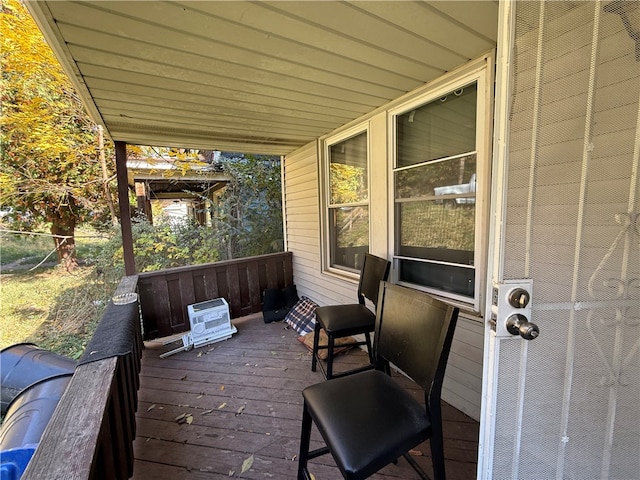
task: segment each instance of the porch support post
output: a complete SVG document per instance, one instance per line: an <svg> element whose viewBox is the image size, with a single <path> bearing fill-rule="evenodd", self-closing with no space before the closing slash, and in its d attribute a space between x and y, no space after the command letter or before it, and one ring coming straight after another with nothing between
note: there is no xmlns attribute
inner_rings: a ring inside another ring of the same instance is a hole
<svg viewBox="0 0 640 480"><path fill-rule="evenodd" d="M126 161L126 143L121 141L115 141L116 165L119 205L120 222L121 228L125 270L125 276L134 275L136 272L133 249L130 208L128 192L128 183Z"/></svg>

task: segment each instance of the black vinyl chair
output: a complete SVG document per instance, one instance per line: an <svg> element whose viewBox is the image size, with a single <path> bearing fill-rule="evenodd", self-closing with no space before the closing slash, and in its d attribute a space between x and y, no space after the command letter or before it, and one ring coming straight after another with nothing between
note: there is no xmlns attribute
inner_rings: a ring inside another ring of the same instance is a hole
<svg viewBox="0 0 640 480"><path fill-rule="evenodd" d="M357 370L352 370L334 375L333 370L334 351L336 339L364 333L365 341L355 341L341 344L340 347L366 345L371 364L373 364L373 352L370 334L375 329L375 314L365 304L365 298L369 300L376 306L380 283L387 280L389 274L390 264L388 260L366 253L361 271L357 295L359 303L318 307L315 311L315 325L312 358L312 371L316 371L319 350L327 349L326 370L322 371L326 379L352 373ZM327 345L320 345L320 333L323 328L327 335Z"/></svg>
<svg viewBox="0 0 640 480"><path fill-rule="evenodd" d="M459 310L422 292L386 283L381 284L375 332L375 353L376 369L362 372L316 384L302 390L304 403L298 472L298 480L308 480L310 476L307 464L308 460L330 452L345 479L357 480L366 478L403 455L422 478L430 478L407 452L429 438L435 480L445 480L445 472L441 409L441 388ZM417 400L390 376L389 363L394 365L425 391L425 405ZM317 426L326 446L309 452L312 424Z"/></svg>

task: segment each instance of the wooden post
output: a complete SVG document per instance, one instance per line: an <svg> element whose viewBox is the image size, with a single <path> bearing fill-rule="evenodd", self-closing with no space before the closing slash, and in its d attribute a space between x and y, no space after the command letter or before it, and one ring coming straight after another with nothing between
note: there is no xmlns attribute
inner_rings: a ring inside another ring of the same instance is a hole
<svg viewBox="0 0 640 480"><path fill-rule="evenodd" d="M130 208L128 192L128 183L126 161L126 143L121 141L115 141L116 163L120 220L125 268L125 275L134 275L136 271L133 248Z"/></svg>
<svg viewBox="0 0 640 480"><path fill-rule="evenodd" d="M140 212L143 212L147 219L150 224L153 224L153 218L152 213L151 204L149 200L149 195L148 186L143 182L139 182L135 181L134 185L137 201L137 207Z"/></svg>

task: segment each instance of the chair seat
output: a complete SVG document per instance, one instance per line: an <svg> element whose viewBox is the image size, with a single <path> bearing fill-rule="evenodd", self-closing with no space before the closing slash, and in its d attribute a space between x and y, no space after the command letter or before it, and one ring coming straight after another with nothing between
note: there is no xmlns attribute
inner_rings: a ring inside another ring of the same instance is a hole
<svg viewBox="0 0 640 480"><path fill-rule="evenodd" d="M370 309L363 305L359 304L348 304L344 305L323 306L316 309L316 319L328 334L337 334L340 336L346 336L367 331L373 331L375 327L375 315Z"/></svg>
<svg viewBox="0 0 640 480"><path fill-rule="evenodd" d="M305 403L316 425L320 428L326 444L346 478L364 478L380 469L429 437L431 428L431 424L424 407L385 373L378 371L367 371L353 375L332 380L308 387L302 391Z"/></svg>

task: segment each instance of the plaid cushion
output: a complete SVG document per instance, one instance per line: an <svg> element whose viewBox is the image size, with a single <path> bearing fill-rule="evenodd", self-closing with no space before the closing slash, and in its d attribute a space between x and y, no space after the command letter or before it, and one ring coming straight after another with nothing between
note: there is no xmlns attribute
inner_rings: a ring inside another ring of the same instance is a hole
<svg viewBox="0 0 640 480"><path fill-rule="evenodd" d="M315 322L315 310L318 306L316 303L306 297L302 297L291 309L287 314L284 320L287 323L297 332L301 335L304 335L314 330Z"/></svg>

